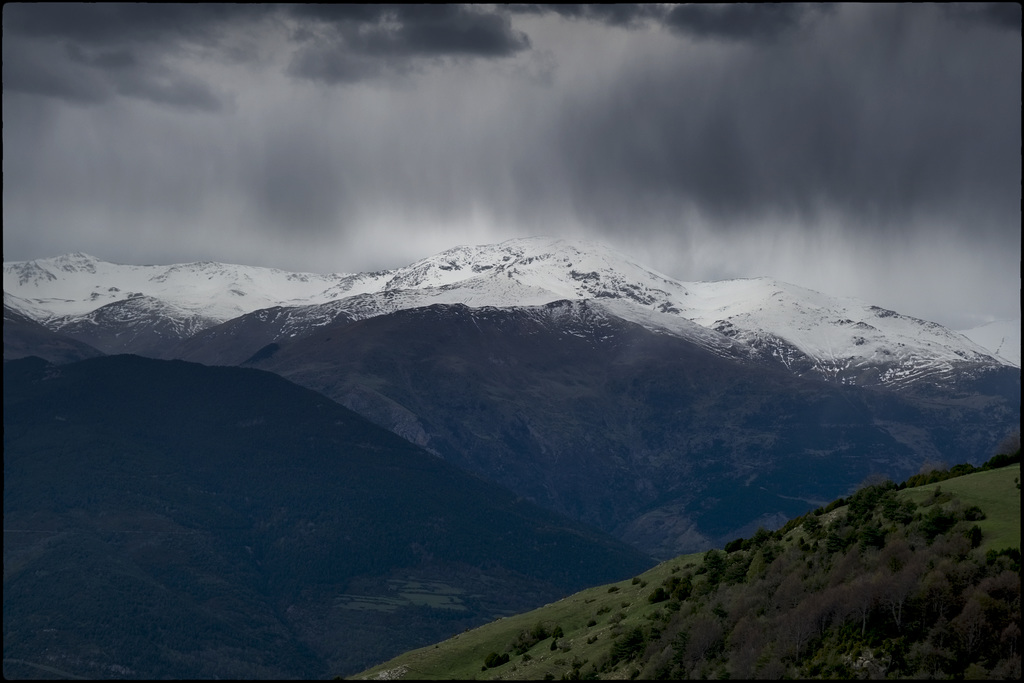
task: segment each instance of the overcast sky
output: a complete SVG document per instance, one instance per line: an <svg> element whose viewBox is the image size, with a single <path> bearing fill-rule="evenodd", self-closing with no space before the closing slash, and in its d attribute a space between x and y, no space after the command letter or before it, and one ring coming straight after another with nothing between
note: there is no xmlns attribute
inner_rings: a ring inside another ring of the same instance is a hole
<svg viewBox="0 0 1024 683"><path fill-rule="evenodd" d="M1021 13L1018 5L813 5L420 6L40 4L3 5L3 260L27 260L81 250L110 262L159 264L211 260L316 272L347 272L396 267L459 244L482 244L528 235L554 235L602 241L684 282L765 275L961 328L1020 315L1021 131Z"/></svg>

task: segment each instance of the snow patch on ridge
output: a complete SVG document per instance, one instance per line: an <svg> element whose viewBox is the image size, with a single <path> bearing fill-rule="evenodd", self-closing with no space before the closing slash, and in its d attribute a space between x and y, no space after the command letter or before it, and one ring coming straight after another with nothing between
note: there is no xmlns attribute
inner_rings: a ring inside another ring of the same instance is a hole
<svg viewBox="0 0 1024 683"><path fill-rule="evenodd" d="M998 320L965 330L960 331L961 334L982 347L988 349L1009 364L1019 368L1021 364L1021 322L1019 318L1014 320Z"/></svg>

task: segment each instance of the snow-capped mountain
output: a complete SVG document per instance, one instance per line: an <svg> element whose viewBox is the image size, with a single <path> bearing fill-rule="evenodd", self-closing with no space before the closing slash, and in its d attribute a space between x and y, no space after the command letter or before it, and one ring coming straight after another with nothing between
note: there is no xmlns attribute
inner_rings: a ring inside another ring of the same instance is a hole
<svg viewBox="0 0 1024 683"><path fill-rule="evenodd" d="M967 364L986 365L1001 361L985 348L940 325L849 298L832 297L807 289L765 278L688 284L697 305L685 314L696 322L721 332L777 359L800 374L810 371L821 376L846 383L867 384L901 384L924 378L937 379Z"/></svg>
<svg viewBox="0 0 1024 683"><path fill-rule="evenodd" d="M294 338L338 319L361 319L437 304L506 308L543 305L558 300L589 300L616 317L689 340L720 355L780 363L792 371L846 383L900 385L924 378L936 379L967 367L1014 364L1007 351L997 355L970 339L941 326L852 299L835 297L766 278L708 282L682 282L641 266L626 256L600 244L551 238L523 238L492 245L456 247L395 270L368 273L319 275L207 262L166 266L134 266L111 264L83 254L4 264L4 290L17 310L50 327L102 348L124 351L132 348L124 341L162 320L162 333L137 344L148 351L163 341L186 339L202 330L259 311L261 320L273 318L277 336ZM137 332L112 345L96 335L97 329L133 326Z"/></svg>
<svg viewBox="0 0 1024 683"><path fill-rule="evenodd" d="M394 270L325 276L211 263L123 267L80 254L5 265L5 356L45 355L60 363L87 356L94 349L266 370L337 401L453 463L562 513L597 525L646 550L666 557L736 538L742 528L805 512L808 504L838 496L873 472L905 477L927 460L969 459L979 463L1020 422L1019 368L964 336L918 318L765 278L686 283L653 271L602 245L532 237L477 247L457 247Z"/></svg>
<svg viewBox="0 0 1024 683"><path fill-rule="evenodd" d="M164 266L150 265L137 266L108 263L87 254L74 253L54 258L4 263L4 292L15 295L38 310L46 311L50 318L69 319L91 313L103 306L140 296L146 296L216 322L221 322L252 311L277 305L296 305L322 302L329 299L317 297L328 288L342 280L344 276L286 272L277 269L204 262Z"/></svg>
<svg viewBox="0 0 1024 683"><path fill-rule="evenodd" d="M212 326L250 312L275 306L309 305L331 299L323 293L346 276L291 273L275 269L206 262L160 266L139 266L108 263L86 254L75 253L54 258L4 264L5 304L51 329L71 336L110 353L136 353L161 357L161 350Z"/></svg>
<svg viewBox="0 0 1024 683"><path fill-rule="evenodd" d="M52 331L36 321L34 317L25 313L32 308L20 306L16 297L5 295L3 330L4 334L4 346L3 353L5 361L31 356L36 356L57 364L69 363L103 355L100 351L76 339Z"/></svg>
<svg viewBox="0 0 1024 683"><path fill-rule="evenodd" d="M998 320L965 330L960 331L961 334L977 344L989 350L998 357L1019 368L1021 364L1021 319L1014 320Z"/></svg>
<svg viewBox="0 0 1024 683"><path fill-rule="evenodd" d="M14 295L5 290L4 293L4 303L5 311L12 310L29 319L36 321L47 320L52 316L49 311L37 306L22 298Z"/></svg>

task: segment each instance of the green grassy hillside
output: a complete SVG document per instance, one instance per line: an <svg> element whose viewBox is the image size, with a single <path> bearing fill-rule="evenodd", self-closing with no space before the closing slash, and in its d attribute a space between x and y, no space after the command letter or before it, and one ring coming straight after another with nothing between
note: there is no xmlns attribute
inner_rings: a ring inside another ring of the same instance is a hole
<svg viewBox="0 0 1024 683"><path fill-rule="evenodd" d="M1020 519L1021 497L1016 484L1019 480L1020 463L999 469L977 472L941 482L908 489L902 493L919 504L938 489L951 494L969 505L976 505L986 512L987 517L976 522L983 534L980 550L984 551L1009 547L1019 547L1021 535Z"/></svg>
<svg viewBox="0 0 1024 683"><path fill-rule="evenodd" d="M501 619L481 627L458 634L439 644L411 651L361 674L355 678L373 678L385 672L393 672L409 679L489 679L493 678L542 679L547 672L557 677L569 669L574 658L588 658L609 647L613 637L612 628L627 629L651 622L646 617L652 610L647 598L654 588L685 567L694 568L702 561L702 554L693 554L660 564L637 577L585 590L530 612ZM507 646L514 644L523 632L534 632L539 637L541 628L545 633L526 653L510 656L510 664L482 672L484 660L490 652L503 653ZM559 626L565 635L555 639L550 634ZM558 649L551 650L552 640L557 639Z"/></svg>
<svg viewBox="0 0 1024 683"><path fill-rule="evenodd" d="M902 490L890 483L864 487L854 495L791 521L781 530L730 543L725 550L677 557L637 576L581 592L531 612L499 620L428 647L409 652L359 674L356 678L483 679L754 677L840 678L866 676L1020 676L1020 465L1016 464Z"/></svg>

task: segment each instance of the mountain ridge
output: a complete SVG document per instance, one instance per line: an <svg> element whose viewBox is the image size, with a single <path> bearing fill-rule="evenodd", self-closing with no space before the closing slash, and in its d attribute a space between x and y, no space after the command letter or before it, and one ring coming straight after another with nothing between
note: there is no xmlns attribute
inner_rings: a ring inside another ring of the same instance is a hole
<svg viewBox="0 0 1024 683"><path fill-rule="evenodd" d="M611 314L597 301L561 301L537 307L495 308L440 304L329 325L306 335L246 350L245 364L271 371L318 391L450 461L569 516L588 521L658 557L698 549L749 524L768 524L805 511L808 499L829 499L878 470L904 477L926 460L940 460L962 454L980 458L1019 418L1019 373L1002 365L946 388L931 387L932 394L844 385L796 375L777 364L725 357L679 336L661 334Z"/></svg>
<svg viewBox="0 0 1024 683"><path fill-rule="evenodd" d="M647 268L602 244L553 238L521 238L490 245L454 247L401 268L371 273L318 275L206 262L168 266L115 266L84 254L4 264L5 294L12 294L23 313L54 330L71 334L92 328L97 309L140 295L163 301L154 305L153 317L174 317L178 331L138 345L152 355L168 358L169 346L258 311L285 309L288 322L277 333L294 338L343 316L354 320L438 303L504 307L540 306L559 300L591 300L607 307L616 315L659 331L693 340L724 356L757 358L781 364L797 374L813 374L827 381L902 386L926 378L949 378L980 365L1014 365L1011 361L942 326L847 298L833 297L766 277L710 282L681 282ZM108 352L133 351L124 340L103 344L94 339L82 339Z"/></svg>

